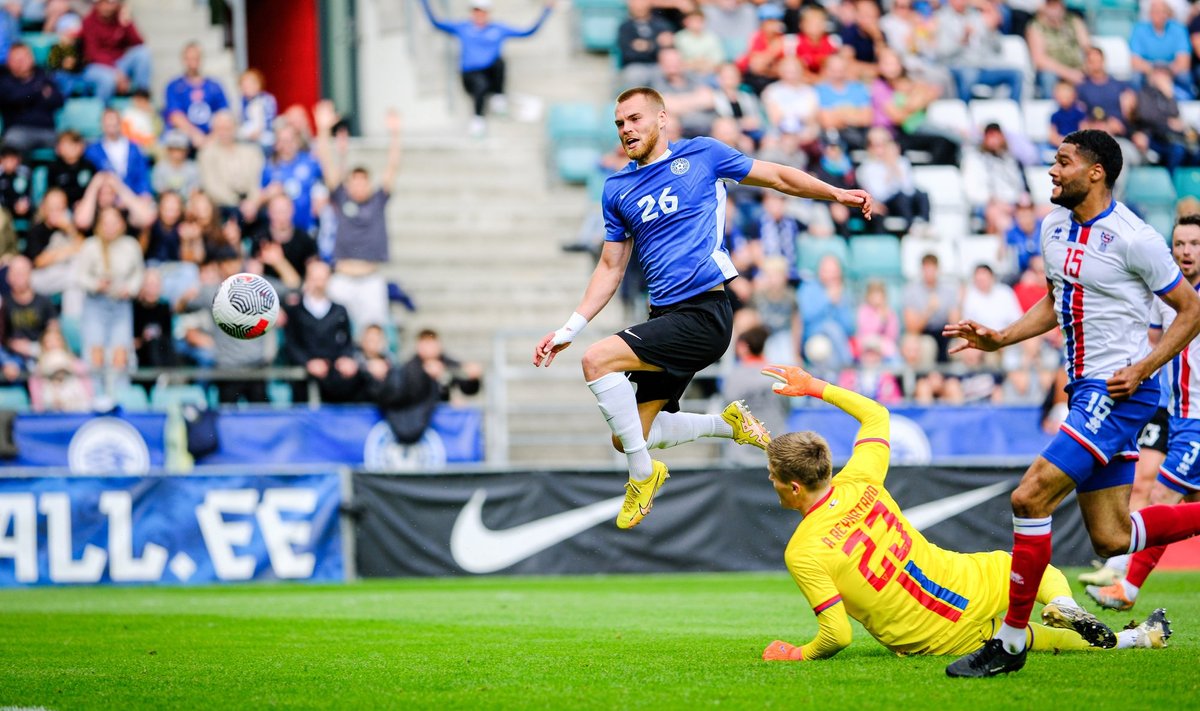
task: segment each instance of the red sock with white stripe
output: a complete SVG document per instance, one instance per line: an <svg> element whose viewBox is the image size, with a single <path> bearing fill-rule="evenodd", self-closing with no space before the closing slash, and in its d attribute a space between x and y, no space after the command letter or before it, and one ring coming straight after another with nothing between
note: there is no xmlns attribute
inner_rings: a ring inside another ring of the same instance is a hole
<svg viewBox="0 0 1200 711"><path fill-rule="evenodd" d="M1044 572L1050 561L1052 550L1051 517L1039 518L1014 517L1014 543L1010 578L1008 611L997 635L1004 643L1006 650L1011 653L1018 653L1026 646L1025 633Z"/></svg>
<svg viewBox="0 0 1200 711"><path fill-rule="evenodd" d="M1200 502L1171 505L1156 505L1147 507L1131 514L1132 531L1129 552L1135 553L1146 548L1168 544L1200 534Z"/></svg>
<svg viewBox="0 0 1200 711"><path fill-rule="evenodd" d="M1166 550L1166 546L1155 546L1135 553L1131 559L1127 575L1121 583L1127 596L1130 601L1135 600L1140 589L1149 575L1155 568Z"/></svg>

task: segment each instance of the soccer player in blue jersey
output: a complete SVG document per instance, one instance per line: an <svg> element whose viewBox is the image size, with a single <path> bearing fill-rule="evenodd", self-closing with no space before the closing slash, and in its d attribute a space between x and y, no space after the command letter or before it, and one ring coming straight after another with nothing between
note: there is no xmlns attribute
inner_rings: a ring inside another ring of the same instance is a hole
<svg viewBox="0 0 1200 711"><path fill-rule="evenodd" d="M833 201L860 209L868 220L873 201L866 191L838 189L792 167L755 160L707 136L668 144L665 134L667 115L661 94L641 86L624 91L616 101L615 123L623 149L632 162L606 180L603 193L603 210L607 234L601 257L581 301L564 326L545 335L534 351L534 366L547 366L609 302L619 286L635 244L650 292L650 319L597 342L583 354L583 374L613 432L614 445L628 456L629 480L617 527L627 529L637 525L651 509L654 495L668 477L667 466L651 458L647 449L670 447L702 437L722 437L766 449L770 435L741 402L731 403L720 416L678 412L680 398L695 373L720 359L731 341L732 309L724 285L739 275L723 246L726 204L725 180L772 189L793 196Z"/></svg>

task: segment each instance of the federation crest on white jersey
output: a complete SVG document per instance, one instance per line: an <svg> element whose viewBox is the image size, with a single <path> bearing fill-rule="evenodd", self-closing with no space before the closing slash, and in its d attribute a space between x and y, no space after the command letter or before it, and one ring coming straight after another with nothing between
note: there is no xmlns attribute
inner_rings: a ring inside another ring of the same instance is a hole
<svg viewBox="0 0 1200 711"><path fill-rule="evenodd" d="M212 309L213 318L218 327L229 336L240 339L252 339L260 337L275 324L279 309L279 299L274 289L266 279L258 275L246 273L240 273L230 277L223 282L214 298Z"/></svg>

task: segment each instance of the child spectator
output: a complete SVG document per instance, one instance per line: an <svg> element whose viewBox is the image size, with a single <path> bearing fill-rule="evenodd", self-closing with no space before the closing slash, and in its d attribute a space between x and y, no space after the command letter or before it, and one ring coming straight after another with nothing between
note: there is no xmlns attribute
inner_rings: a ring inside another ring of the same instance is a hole
<svg viewBox="0 0 1200 711"><path fill-rule="evenodd" d="M883 369L885 359L880 339L874 336L863 339L860 344L860 361L858 367L842 370L838 380L839 386L860 393L884 405L898 404L904 397L898 380L895 375Z"/></svg>
<svg viewBox="0 0 1200 711"><path fill-rule="evenodd" d="M129 105L121 112L122 133L145 153L151 154L156 151L159 138L163 131L163 123L158 113L151 102L148 91L138 89L131 96Z"/></svg>
<svg viewBox="0 0 1200 711"><path fill-rule="evenodd" d="M163 138L164 155L155 165L151 173L151 185L156 194L170 191L182 194L190 194L200 188L200 174L195 162L188 157L190 145L187 136L177 130L167 131Z"/></svg>
<svg viewBox="0 0 1200 711"><path fill-rule="evenodd" d="M133 316L134 338L134 346L139 367L146 368L175 367L178 363L174 348L172 311L170 306L162 297L161 289L162 283L158 271L154 269L147 269L142 286L134 305Z"/></svg>
<svg viewBox="0 0 1200 711"><path fill-rule="evenodd" d="M25 256L17 256L10 261L6 278L10 293L0 306L0 318L3 322L4 349L10 353L26 361L26 366L32 366L40 350L39 343L46 330L59 328L57 309L47 296L36 293L32 286L32 263Z"/></svg>
<svg viewBox="0 0 1200 711"><path fill-rule="evenodd" d="M5 144L0 147L0 205L15 219L26 219L32 216L31 193L32 189L31 174L29 167L23 164L21 152L11 145Z"/></svg>
<svg viewBox="0 0 1200 711"><path fill-rule="evenodd" d="M733 119L741 133L757 142L763 136L762 111L757 97L753 93L742 88L742 75L737 66L731 63L725 63L718 68L716 74L717 87L713 93L713 110L718 118L714 121L713 132L714 138L716 133L716 121L722 119Z"/></svg>
<svg viewBox="0 0 1200 711"><path fill-rule="evenodd" d="M674 45L680 54L686 70L704 75L711 75L720 64L725 61L725 53L719 37L708 28L704 13L695 7L683 17L683 28L675 33Z"/></svg>
<svg viewBox="0 0 1200 711"><path fill-rule="evenodd" d="M56 188L62 190L67 198L69 206L73 208L83 196L96 170L93 164L85 156L86 143L80 134L73 130L66 130L59 134L55 147L55 160L48 166L47 185L50 189Z"/></svg>
<svg viewBox="0 0 1200 711"><path fill-rule="evenodd" d="M240 125L237 130L237 140L259 145L265 154L270 153L275 141L273 123L278 113L278 107L275 97L264 89L265 83L263 75L259 70L251 68L244 72L239 79L239 88L242 95L240 117Z"/></svg>
<svg viewBox="0 0 1200 711"><path fill-rule="evenodd" d="M1051 114L1048 135L1048 141L1051 146L1058 146L1066 135L1078 130L1087 117L1086 108L1079 100L1075 85L1066 81L1061 81L1054 85L1053 97L1058 108Z"/></svg>
<svg viewBox="0 0 1200 711"><path fill-rule="evenodd" d="M247 205L242 209L257 213L262 204L277 194L286 194L292 201L295 207L294 224L302 230L309 231L315 226L314 197L314 188L318 188L322 180L321 164L305 149L300 132L290 121L277 127L274 153L264 166L260 183L261 188L255 204Z"/></svg>
<svg viewBox="0 0 1200 711"><path fill-rule="evenodd" d="M897 358L900 328L899 319L889 302L886 284L877 280L872 280L867 284L864 302L858 308L855 333L861 349L865 343L873 343L879 356L886 362L893 362Z"/></svg>
<svg viewBox="0 0 1200 711"><path fill-rule="evenodd" d="M801 11L800 22L800 32L797 40L796 55L800 60L808 80L814 81L822 72L825 61L838 51L828 31L828 16L821 7L814 5L806 7Z"/></svg>
<svg viewBox="0 0 1200 711"><path fill-rule="evenodd" d="M64 98L81 95L91 89L81 74L84 66L79 39L82 23L78 15L71 13L62 17L54 28L58 41L50 50L46 64Z"/></svg>
<svg viewBox="0 0 1200 711"><path fill-rule="evenodd" d="M71 353L61 332L51 328L44 333L41 343L41 352L29 384L31 407L36 412L88 412L91 408L93 393L91 381L87 376L87 368L83 361Z"/></svg>
<svg viewBox="0 0 1200 711"><path fill-rule="evenodd" d="M144 265L140 244L126 233L126 223L119 210L109 207L100 210L94 236L86 239L78 258L79 280L87 295L83 304L82 333L84 348L94 369L102 370L110 366L118 371L128 368L133 332L132 299L141 287Z"/></svg>
<svg viewBox="0 0 1200 711"><path fill-rule="evenodd" d="M82 305L82 295L75 280L76 257L82 247L84 238L73 222L65 192L57 188L51 188L45 195L35 215L32 226L28 232L24 254L32 263L34 268L31 278L34 291L47 296L62 295L62 313L78 318Z"/></svg>
<svg viewBox="0 0 1200 711"><path fill-rule="evenodd" d="M742 73L744 82L758 94L762 94L765 88L780 77L780 63L785 59L785 41L782 10L769 2L758 6L759 28L750 38L745 52L737 61L737 66Z"/></svg>

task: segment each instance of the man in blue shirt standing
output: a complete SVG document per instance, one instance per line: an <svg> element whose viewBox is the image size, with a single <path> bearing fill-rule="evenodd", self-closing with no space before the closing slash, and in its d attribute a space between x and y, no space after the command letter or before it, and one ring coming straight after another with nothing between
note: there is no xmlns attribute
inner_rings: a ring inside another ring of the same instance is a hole
<svg viewBox="0 0 1200 711"><path fill-rule="evenodd" d="M460 44L460 69L464 88L472 97L474 113L469 129L472 136L481 137L486 129L484 117L488 96L495 96L496 110L505 111L505 67L501 52L503 42L512 37L528 37L537 32L549 15L555 0L546 0L543 11L535 23L527 29L518 29L490 20L491 0L472 0L471 20L451 21L437 20L429 5L429 0L422 0L422 5L433 26L439 30L457 37Z"/></svg>
<svg viewBox="0 0 1200 711"><path fill-rule="evenodd" d="M866 191L838 189L794 168L753 159L707 136L668 144L665 134L667 115L661 94L645 86L624 91L616 100L615 123L621 144L631 162L605 181L602 203L607 235L601 256L580 304L562 328L545 335L534 351L534 366L547 366L609 302L619 286L635 246L650 292L650 319L591 345L583 356L583 374L613 432L614 445L627 455L630 478L617 526L624 529L637 525L651 509L654 495L668 476L667 466L650 458L648 448L666 448L704 437L722 437L766 449L770 435L741 402L731 403L720 416L679 413L679 400L694 374L721 358L732 339L732 309L724 285L739 275L724 247L726 181L767 188L798 197L829 200L860 209L869 220L873 201Z"/></svg>
<svg viewBox="0 0 1200 711"><path fill-rule="evenodd" d="M182 57L184 73L166 86L163 116L168 125L184 133L195 147L201 147L210 131L211 119L217 111L228 108L226 96L220 84L202 74L202 50L197 42L190 42L183 48Z"/></svg>

